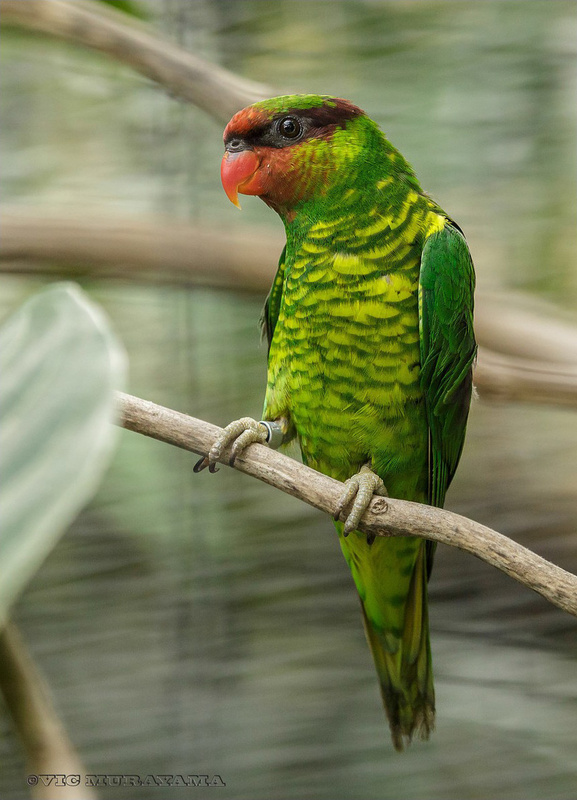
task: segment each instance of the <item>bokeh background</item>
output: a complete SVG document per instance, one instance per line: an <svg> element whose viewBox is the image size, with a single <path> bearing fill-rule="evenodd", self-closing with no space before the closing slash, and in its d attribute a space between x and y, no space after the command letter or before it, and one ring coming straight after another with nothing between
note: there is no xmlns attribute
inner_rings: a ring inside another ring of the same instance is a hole
<svg viewBox="0 0 577 800"><path fill-rule="evenodd" d="M218 773L227 788L170 790L190 797L369 800L375 798L573 799L577 794L577 623L574 619L470 555L440 546L430 586L432 639L438 700L437 732L428 744L417 743L401 757L392 750L353 586L329 519L300 503L231 470L193 475L194 456L123 430L117 455L97 496L68 531L22 596L12 614L54 692L57 706L89 772L121 774ZM422 2L297 2L293 0L160 0L142 4L154 29L189 50L248 78L288 91L331 93L349 98L375 118L416 169L423 185L464 228L476 263L480 289L506 304L522 297L560 319L574 319L577 308L577 216L576 187L577 5L566 0ZM3 32L0 79L2 126L3 203L72 215L116 214L121 221L152 214L251 234L256 224L280 233L280 221L257 199L247 198L239 215L220 188L221 128L201 111L176 100L136 73L96 53L38 35ZM79 263L79 284L106 309L130 356L130 392L221 425L244 414L259 417L265 384L265 352L256 326L264 296L94 277ZM446 505L514 538L568 569L577 571L577 414L567 410L479 401L473 405L466 449ZM0 797L27 798L24 757L6 714L0 715ZM0 313L5 316L54 276L0 275ZM122 797L159 796L161 791L124 788ZM100 797L118 797L121 790L101 788Z"/></svg>

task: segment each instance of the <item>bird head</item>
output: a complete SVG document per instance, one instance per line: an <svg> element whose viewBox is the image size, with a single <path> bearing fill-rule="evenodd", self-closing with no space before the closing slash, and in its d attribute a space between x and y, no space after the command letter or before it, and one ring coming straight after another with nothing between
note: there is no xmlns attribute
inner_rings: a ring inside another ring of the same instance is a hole
<svg viewBox="0 0 577 800"><path fill-rule="evenodd" d="M344 99L315 95L293 95L277 97L251 105L235 114L226 127L224 134L225 153L221 164L221 176L224 189L231 202L239 207L238 194L257 195L289 221L301 204L327 195L339 180L344 184L351 179L352 162L361 159L369 160L375 136L385 139L376 125L356 106Z"/></svg>

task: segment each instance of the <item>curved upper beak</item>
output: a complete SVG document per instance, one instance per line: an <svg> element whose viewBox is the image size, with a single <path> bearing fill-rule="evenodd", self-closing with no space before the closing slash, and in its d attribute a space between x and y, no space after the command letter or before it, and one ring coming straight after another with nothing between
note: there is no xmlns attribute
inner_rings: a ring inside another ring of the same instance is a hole
<svg viewBox="0 0 577 800"><path fill-rule="evenodd" d="M223 157L221 165L221 179L223 187L230 201L239 209L238 192L243 192L243 185L249 182L257 170L260 164L260 160L253 150L248 149L233 153L226 151Z"/></svg>

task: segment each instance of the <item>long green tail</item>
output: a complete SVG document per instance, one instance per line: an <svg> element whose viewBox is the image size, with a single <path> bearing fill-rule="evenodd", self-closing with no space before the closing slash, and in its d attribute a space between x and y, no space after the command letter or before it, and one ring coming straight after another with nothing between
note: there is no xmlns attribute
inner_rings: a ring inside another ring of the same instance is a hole
<svg viewBox="0 0 577 800"><path fill-rule="evenodd" d="M342 549L351 569L360 596L366 635L373 656L379 679L381 694L389 722L394 746L400 752L415 737L427 739L434 728L435 706L433 674L429 635L427 588L427 550L425 541L406 537L377 538L371 545L367 544L365 535L354 532L345 539L341 536L342 527L338 525Z"/></svg>

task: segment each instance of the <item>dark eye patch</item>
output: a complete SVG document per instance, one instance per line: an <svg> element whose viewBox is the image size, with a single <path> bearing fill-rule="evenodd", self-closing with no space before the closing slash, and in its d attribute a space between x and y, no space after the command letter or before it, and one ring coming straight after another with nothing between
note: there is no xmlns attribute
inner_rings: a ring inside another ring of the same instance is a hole
<svg viewBox="0 0 577 800"><path fill-rule="evenodd" d="M259 145L277 148L283 148L292 145L305 138L311 127L311 122L308 118L296 113L287 114L286 112L275 116L265 130L258 135L254 143Z"/></svg>
<svg viewBox="0 0 577 800"><path fill-rule="evenodd" d="M323 138L331 135L336 127L344 126L346 121L363 113L360 109L347 102L336 99L331 104L327 104L314 108L304 109L292 108L275 115L270 122L259 125L241 136L231 134L225 143L225 148L230 152L238 152L242 150L260 146L265 147L282 148L291 146L310 137L316 137Z"/></svg>
<svg viewBox="0 0 577 800"><path fill-rule="evenodd" d="M275 116L269 123L257 127L242 136L231 135L225 143L225 147L230 153L259 146L271 147L279 149L290 146L303 139L311 126L310 121L293 113L289 115L285 114Z"/></svg>

